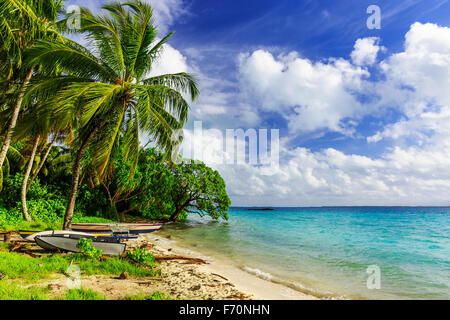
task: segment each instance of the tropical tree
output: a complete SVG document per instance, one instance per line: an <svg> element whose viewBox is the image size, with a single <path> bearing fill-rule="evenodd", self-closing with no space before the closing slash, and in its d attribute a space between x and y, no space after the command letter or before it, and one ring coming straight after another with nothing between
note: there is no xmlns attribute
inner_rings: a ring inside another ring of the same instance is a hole
<svg viewBox="0 0 450 320"><path fill-rule="evenodd" d="M18 89L14 90L17 94L12 105L7 106L11 109L11 115L8 126L5 131L5 136L0 153L0 170L4 163L6 156L22 105L25 90L29 83L34 71L34 65L29 65L24 69L23 62L26 50L37 40L52 37L57 37L58 33L54 27L54 23L62 7L62 1L52 0L0 0L0 63L2 67L3 81L9 82L13 78Z"/></svg>
<svg viewBox="0 0 450 320"><path fill-rule="evenodd" d="M32 182L42 168L49 153L60 131L65 130L59 126L59 123L53 123L52 121L51 114L42 114L35 111L40 109L34 104L28 104L22 112L19 118L19 123L15 130L13 139L22 140L31 140L32 149L24 175L21 188L21 199L23 215L27 221L31 221L26 202L26 194ZM48 147L46 152L43 157L40 157L39 146L46 147L48 138L54 131L54 136ZM31 174L33 179L29 181L30 176Z"/></svg>
<svg viewBox="0 0 450 320"><path fill-rule="evenodd" d="M11 147L8 150L7 155L5 158L4 164L2 168L0 170L0 191L2 191L3 187L3 181L8 177L10 173L13 168L17 170L22 170L25 164L25 159L18 149L13 146L9 146Z"/></svg>
<svg viewBox="0 0 450 320"><path fill-rule="evenodd" d="M92 158L92 163L100 179L104 178L112 155L119 146L121 132L124 136L123 145L124 161L131 161L130 171L134 172L138 161L140 141L140 133L144 132L154 139L156 145L170 152L174 143L172 138L175 130L182 128L187 119L189 105L181 93L188 94L192 100L197 99L198 91L195 79L187 73L168 74L157 76L149 76L154 64L172 33L157 41L157 30L152 24L152 10L149 5L138 0L122 3L114 3L102 6L107 13L103 15L95 15L87 9L82 9L80 29L75 31L85 34L93 48L93 52L73 42L40 41L29 51L30 59L29 65L39 65L48 72L52 73L58 69L65 73L61 76L49 78L38 83L30 90L30 96L35 95L52 98L42 105L42 109L52 108L56 111L55 118L62 123L74 123L76 140L71 145L76 155L73 168L72 181L63 227L70 227L75 205L82 162L85 152L89 148Z"/></svg>
<svg viewBox="0 0 450 320"><path fill-rule="evenodd" d="M172 187L169 191L174 202L174 207L169 220L176 221L179 215L184 212L192 213L196 213L201 216L208 215L215 220L221 217L228 220L228 210L231 203L226 191L226 186L224 181L218 172L208 167L204 163L190 162L184 162L175 166L173 170L174 182Z"/></svg>

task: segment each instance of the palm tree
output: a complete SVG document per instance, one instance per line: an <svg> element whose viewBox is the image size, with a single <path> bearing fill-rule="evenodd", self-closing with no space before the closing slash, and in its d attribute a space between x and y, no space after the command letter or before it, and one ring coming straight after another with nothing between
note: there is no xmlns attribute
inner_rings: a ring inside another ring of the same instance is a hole
<svg viewBox="0 0 450 320"><path fill-rule="evenodd" d="M30 51L30 65L41 65L43 69L51 73L58 67L65 74L41 81L30 90L34 94L51 97L56 91L56 95L43 105L56 111L56 116L61 123L74 124L76 139L71 147L76 153L73 169L71 189L63 226L66 229L70 227L78 188L80 171L83 158L88 146L92 155L92 163L99 177L103 178L112 155L118 147L120 135L124 136L123 148L125 161L130 161L133 173L137 164L140 142L140 132L146 133L154 139L156 145L168 151L172 149L173 144L172 137L175 130L182 128L187 119L189 106L182 93L188 94L193 101L199 94L194 77L186 73L170 74L152 77L148 77L154 62L159 56L164 45L173 33L156 42L157 31L152 24L152 10L149 5L138 0L133 0L129 2L104 5L105 15L94 15L87 9L82 9L80 32L85 34L93 47L93 52L73 42L67 40L63 42L40 41Z"/></svg>
<svg viewBox="0 0 450 320"><path fill-rule="evenodd" d="M25 89L29 83L34 71L34 66L28 66L24 69L22 65L26 49L30 47L37 39L58 36L56 30L53 25L62 7L62 1L52 0L0 0L0 37L1 41L0 50L0 63L3 67L3 72L6 76L4 81L10 81L14 71L17 73L18 87L15 103L11 106L12 112L11 118L7 127L4 140L0 152L0 169L2 168L11 140L17 121L22 104Z"/></svg>
<svg viewBox="0 0 450 320"><path fill-rule="evenodd" d="M37 175L44 164L49 153L60 132L65 130L65 128L61 128L58 122L53 122L52 114L38 112L40 111L39 104L30 103L32 104L25 104L25 108L21 113L19 119L20 119L19 123L14 132L13 140L31 140L32 149L24 175L21 190L21 201L24 218L28 221L31 221L31 217L28 213L26 198L27 192L32 182ZM54 132L54 136L48 147L43 159L39 155L38 148L42 143L45 147L48 138ZM32 175L32 180L29 181L30 175Z"/></svg>
<svg viewBox="0 0 450 320"><path fill-rule="evenodd" d="M3 180L9 176L10 172L13 168L20 171L23 169L25 163L25 159L18 149L12 146L10 146L7 153L2 169L0 169L0 192L3 188Z"/></svg>

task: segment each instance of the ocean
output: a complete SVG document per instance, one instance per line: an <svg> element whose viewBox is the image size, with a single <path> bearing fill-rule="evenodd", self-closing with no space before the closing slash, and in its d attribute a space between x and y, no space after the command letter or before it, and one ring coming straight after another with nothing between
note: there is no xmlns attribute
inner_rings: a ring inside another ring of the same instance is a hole
<svg viewBox="0 0 450 320"><path fill-rule="evenodd" d="M229 212L229 221L216 221L191 214L185 223L164 226L160 232L199 252L225 260L248 272L268 280L283 284L301 292L312 294L325 299L450 299L450 208L444 207L328 207L306 208L276 208L272 211L250 211L246 208L233 207Z"/></svg>

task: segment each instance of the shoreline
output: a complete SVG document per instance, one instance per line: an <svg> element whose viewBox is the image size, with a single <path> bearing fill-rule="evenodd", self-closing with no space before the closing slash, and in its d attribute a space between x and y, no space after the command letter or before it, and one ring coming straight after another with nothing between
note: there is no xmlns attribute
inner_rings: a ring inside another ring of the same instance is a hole
<svg viewBox="0 0 450 320"><path fill-rule="evenodd" d="M245 271L219 258L207 256L203 254L179 244L176 240L170 239L161 235L151 234L141 235L141 239L135 241L139 243L150 242L153 246L152 251L157 251L165 255L177 254L194 258L202 258L209 263L195 266L197 272L206 275L216 275L228 281L232 284L237 291L243 293L245 297L256 300L318 300L318 297L297 291L284 285L263 279L255 275ZM162 269L169 268L170 270L170 265L165 264Z"/></svg>

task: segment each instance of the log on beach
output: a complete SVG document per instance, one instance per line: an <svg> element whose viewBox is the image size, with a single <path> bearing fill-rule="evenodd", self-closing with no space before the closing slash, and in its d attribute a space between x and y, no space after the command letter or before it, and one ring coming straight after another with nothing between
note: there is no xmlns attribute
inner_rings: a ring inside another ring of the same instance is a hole
<svg viewBox="0 0 450 320"><path fill-rule="evenodd" d="M159 262L163 261L174 260L184 260L188 262L188 263L197 264L208 264L208 262L202 259L198 258L192 258L180 256L155 256L155 261Z"/></svg>

